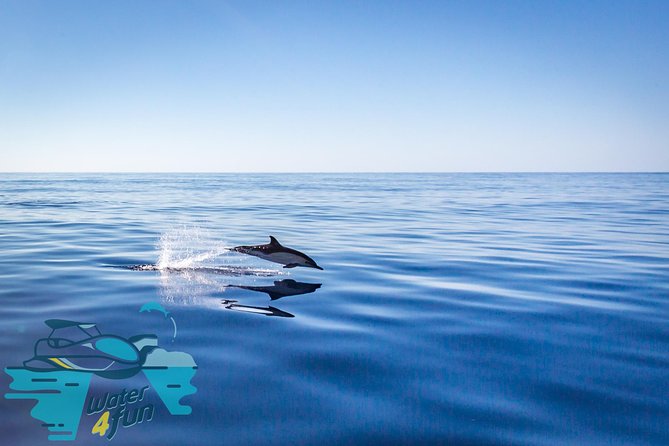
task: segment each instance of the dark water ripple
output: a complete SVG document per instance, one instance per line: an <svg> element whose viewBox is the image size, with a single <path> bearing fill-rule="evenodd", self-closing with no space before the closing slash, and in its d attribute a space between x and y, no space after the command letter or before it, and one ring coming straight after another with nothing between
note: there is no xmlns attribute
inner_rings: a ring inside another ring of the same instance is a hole
<svg viewBox="0 0 669 446"><path fill-rule="evenodd" d="M669 445L667 384L669 375L669 174L461 174L269 175L1 174L0 179L0 349L3 367L19 365L32 355L33 341L48 334L42 321L52 318L97 322L105 331L125 337L153 332L172 349L187 352L197 361L196 394L183 398L193 409L192 415L176 417L159 408L153 421L120 431L113 441L122 444L266 444ZM223 248L244 243L264 243L268 234L313 256L326 270L282 269L254 258L239 258ZM3 441L18 445L48 444L44 430L29 415L33 402L0 399ZM171 343L172 327L156 315L138 312L142 304L159 301L178 322L178 337ZM94 394L145 384L138 378L120 382L94 380ZM76 443L109 442L89 434L94 419L84 415ZM6 393L10 379L2 372L0 384ZM134 265L153 265L138 272L127 268Z"/></svg>

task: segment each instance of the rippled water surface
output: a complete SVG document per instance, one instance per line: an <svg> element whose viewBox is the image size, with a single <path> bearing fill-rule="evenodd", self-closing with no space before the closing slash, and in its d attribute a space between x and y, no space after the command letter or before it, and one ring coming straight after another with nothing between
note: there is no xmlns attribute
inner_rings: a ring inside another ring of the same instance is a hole
<svg viewBox="0 0 669 446"><path fill-rule="evenodd" d="M178 413L172 413L148 371L118 380L68 371L90 385L86 399L148 386L144 400L127 406L152 405L153 418L118 430L111 441L123 445L408 444L590 445L669 444L669 174L609 174L147 175L1 174L0 183L0 366L19 367L34 355L34 343L51 332L43 321L51 319L96 323L101 332L126 340L137 334L156 334L160 348L190 355L198 367L178 378L183 386L165 381L162 392L183 392ZM2 444L45 445L51 428L29 414L36 400L0 398ZM269 234L314 258L325 270L290 268L226 250L234 245L267 243ZM57 406L74 414L76 444L108 444L109 440L91 432L101 413L89 415L64 398ZM0 379L3 394L9 394L12 379L6 370ZM148 303L168 312L139 310ZM188 379L197 392L188 394Z"/></svg>

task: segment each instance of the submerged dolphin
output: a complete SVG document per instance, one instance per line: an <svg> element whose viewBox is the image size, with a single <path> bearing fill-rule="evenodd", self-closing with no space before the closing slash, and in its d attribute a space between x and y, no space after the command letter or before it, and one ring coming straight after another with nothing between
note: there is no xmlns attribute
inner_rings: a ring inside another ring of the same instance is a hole
<svg viewBox="0 0 669 446"><path fill-rule="evenodd" d="M285 247L279 243L277 239L270 235L270 243L264 245L248 246L236 246L230 250L254 256L276 263L283 264L285 268L291 268L299 266L315 268L321 270L323 270L315 261L305 254L293 249Z"/></svg>
<svg viewBox="0 0 669 446"><path fill-rule="evenodd" d="M265 307L249 306L245 305L237 304L235 300L224 300L220 303L222 303L226 309L269 316L293 318L294 315L271 306Z"/></svg>

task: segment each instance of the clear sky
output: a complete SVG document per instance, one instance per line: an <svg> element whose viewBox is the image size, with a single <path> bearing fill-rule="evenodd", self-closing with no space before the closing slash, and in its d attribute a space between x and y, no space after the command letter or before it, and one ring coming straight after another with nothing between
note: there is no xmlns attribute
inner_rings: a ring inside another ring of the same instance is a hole
<svg viewBox="0 0 669 446"><path fill-rule="evenodd" d="M502 1L236 1L0 0L0 171L652 171L669 171L669 1Z"/></svg>

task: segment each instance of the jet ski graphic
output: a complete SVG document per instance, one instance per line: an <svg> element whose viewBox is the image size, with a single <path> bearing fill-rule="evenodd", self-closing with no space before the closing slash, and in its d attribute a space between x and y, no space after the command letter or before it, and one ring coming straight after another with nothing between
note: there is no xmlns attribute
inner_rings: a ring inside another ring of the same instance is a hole
<svg viewBox="0 0 669 446"><path fill-rule="evenodd" d="M95 324L56 319L45 320L46 325L52 330L48 337L40 339L34 344L34 357L24 362L24 368L34 371L70 370L74 371L91 372L104 378L121 379L131 377L140 371L148 354L158 346L157 335L140 335L131 337L127 339L114 335L102 334Z"/></svg>

